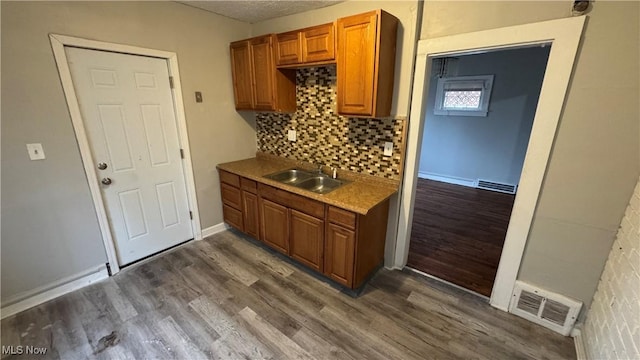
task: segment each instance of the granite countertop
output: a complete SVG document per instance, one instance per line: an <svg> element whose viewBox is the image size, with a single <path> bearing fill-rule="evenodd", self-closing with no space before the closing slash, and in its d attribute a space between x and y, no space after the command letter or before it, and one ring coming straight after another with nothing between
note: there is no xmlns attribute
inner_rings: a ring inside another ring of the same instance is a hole
<svg viewBox="0 0 640 360"><path fill-rule="evenodd" d="M338 171L338 179L351 181L341 187L326 194L318 194L266 178L264 176L280 171L296 167L297 168L308 169L313 168L311 164L264 154L258 154L255 158L246 159L217 165L217 168L225 171L281 189L364 215L372 208L390 197L398 191L399 182L368 175L357 174L349 171Z"/></svg>

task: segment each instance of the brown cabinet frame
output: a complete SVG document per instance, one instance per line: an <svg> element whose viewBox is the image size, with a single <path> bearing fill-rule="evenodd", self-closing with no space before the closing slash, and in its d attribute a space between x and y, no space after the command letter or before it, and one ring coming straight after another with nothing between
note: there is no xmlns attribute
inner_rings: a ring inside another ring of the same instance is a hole
<svg viewBox="0 0 640 360"><path fill-rule="evenodd" d="M224 221L233 227L261 241L270 247L286 255L342 285L354 289L360 288L367 279L383 262L389 200L385 200L373 208L365 215L359 214L311 199L221 170L219 170L221 183Z"/></svg>

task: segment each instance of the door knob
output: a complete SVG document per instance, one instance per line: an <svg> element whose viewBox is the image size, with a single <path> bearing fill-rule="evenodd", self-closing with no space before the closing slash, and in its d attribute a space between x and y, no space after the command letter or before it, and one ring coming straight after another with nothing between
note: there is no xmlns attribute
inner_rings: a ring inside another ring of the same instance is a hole
<svg viewBox="0 0 640 360"><path fill-rule="evenodd" d="M106 177L101 180L101 183L105 185L109 185L113 182L112 181L110 178Z"/></svg>
<svg viewBox="0 0 640 360"><path fill-rule="evenodd" d="M99 170L104 170L108 167L106 163L100 162L97 166Z"/></svg>

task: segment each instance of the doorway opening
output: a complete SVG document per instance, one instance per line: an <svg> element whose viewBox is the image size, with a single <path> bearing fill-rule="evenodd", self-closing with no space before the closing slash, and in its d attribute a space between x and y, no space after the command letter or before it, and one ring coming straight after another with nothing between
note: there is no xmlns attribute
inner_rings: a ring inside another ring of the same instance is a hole
<svg viewBox="0 0 640 360"><path fill-rule="evenodd" d="M513 295L519 271L550 154L565 98L586 17L581 16L555 20L420 40L417 47L406 155L394 259L394 268L401 269L407 265L418 172L426 106L426 97L431 79L431 61L435 58L453 55L472 54L495 50L521 48L545 44L552 45L536 111L527 151L497 272L489 301L491 306L507 312Z"/></svg>
<svg viewBox="0 0 640 360"><path fill-rule="evenodd" d="M417 177L416 193L407 266L487 297L491 294L522 170L551 46L543 44L534 46L469 54L453 54L432 59Z"/></svg>

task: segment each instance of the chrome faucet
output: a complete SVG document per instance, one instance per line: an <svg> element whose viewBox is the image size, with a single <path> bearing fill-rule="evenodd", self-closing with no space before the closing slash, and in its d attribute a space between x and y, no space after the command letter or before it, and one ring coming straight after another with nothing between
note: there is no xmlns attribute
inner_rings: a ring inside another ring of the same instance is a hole
<svg viewBox="0 0 640 360"><path fill-rule="evenodd" d="M317 171L319 175L323 175L328 176L330 175L325 175L322 170L325 166L329 167L329 168L331 172L331 178L336 179L337 179L337 167L328 166L323 164L318 164L317 167Z"/></svg>

